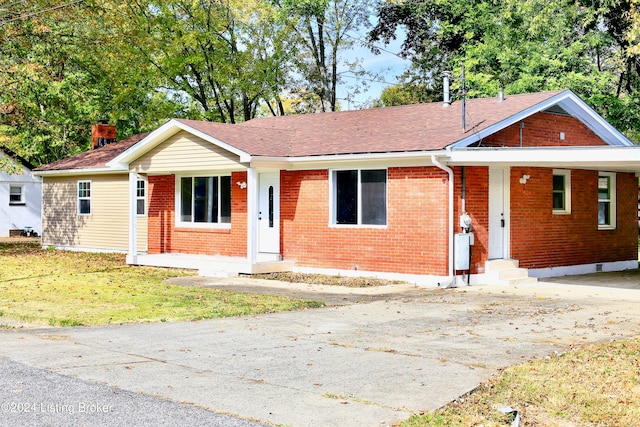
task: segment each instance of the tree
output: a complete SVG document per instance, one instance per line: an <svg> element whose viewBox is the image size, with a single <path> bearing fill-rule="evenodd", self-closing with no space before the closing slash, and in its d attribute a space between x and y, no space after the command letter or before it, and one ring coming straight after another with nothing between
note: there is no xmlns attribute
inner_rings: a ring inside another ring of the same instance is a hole
<svg viewBox="0 0 640 427"><path fill-rule="evenodd" d="M273 7L265 1L215 0L170 0L157 2L141 0L129 2L129 7L118 9L118 20L126 22L136 43L127 48L145 64L151 64L152 71L167 93L182 95L184 103L195 102L196 110L190 109L189 114L194 118L233 123L254 117L261 100L276 97L288 72L291 53L290 42L286 26L278 17ZM113 15L111 10L106 15Z"/></svg>
<svg viewBox="0 0 640 427"><path fill-rule="evenodd" d="M479 0L443 0L432 2L409 0L404 2L385 2L378 10L379 23L370 34L370 41L390 41L398 27L406 27L407 38L404 43L402 53L413 61L412 73L415 80L427 75L423 80L428 87L434 87L434 79L439 77L443 70L457 71L459 76L460 65L464 63L468 71L466 75L469 96L495 96L501 87L507 94L570 88L592 105L608 120L632 138L637 138L640 127L640 110L636 93L640 82L640 64L629 45L633 12L628 1L583 1L549 2L544 0L491 2ZM458 81L451 86L455 89L461 85Z"/></svg>
<svg viewBox="0 0 640 427"><path fill-rule="evenodd" d="M353 34L364 28L369 27L369 19L372 9L372 1L368 0L282 0L281 6L284 12L293 19L294 29L298 36L300 56L297 62L298 69L302 77L300 85L304 93L314 93L317 97L320 111L336 111L339 107L337 96L337 86L342 83L340 67L344 66L349 72L362 76L364 73L358 60L347 61L341 58L343 54L354 47L356 40Z"/></svg>
<svg viewBox="0 0 640 427"><path fill-rule="evenodd" d="M0 140L3 145L36 165L50 162L85 149L90 145L90 125L105 118L126 123L124 136L138 131L147 121L140 112L150 113L154 105L167 110L165 101L149 95L141 77L135 81L126 81L127 74L111 72L125 68L113 61L109 51L96 39L95 28L101 28L88 19L90 10L86 4L70 3L63 7L48 0L36 0L32 2L15 2L0 11L0 82ZM29 6L21 9L12 8L25 4Z"/></svg>

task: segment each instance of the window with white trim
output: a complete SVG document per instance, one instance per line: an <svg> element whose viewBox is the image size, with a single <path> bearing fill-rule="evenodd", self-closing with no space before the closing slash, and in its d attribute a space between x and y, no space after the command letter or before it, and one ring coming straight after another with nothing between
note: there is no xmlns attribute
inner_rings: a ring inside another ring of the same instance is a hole
<svg viewBox="0 0 640 427"><path fill-rule="evenodd" d="M355 170L336 170L332 172L332 223L336 225L387 225L387 169L381 169L370 170L364 169L357 169Z"/></svg>
<svg viewBox="0 0 640 427"><path fill-rule="evenodd" d="M136 185L136 214L142 216L146 214L146 181L142 179L138 179Z"/></svg>
<svg viewBox="0 0 640 427"><path fill-rule="evenodd" d="M91 181L78 181L78 215L91 215Z"/></svg>
<svg viewBox="0 0 640 427"><path fill-rule="evenodd" d="M180 177L179 190L178 217L181 223L227 224L231 222L231 176L199 176L197 177Z"/></svg>
<svg viewBox="0 0 640 427"><path fill-rule="evenodd" d="M598 178L598 229L616 229L616 173L600 172Z"/></svg>
<svg viewBox="0 0 640 427"><path fill-rule="evenodd" d="M24 192L23 194L24 189L22 185L10 185L9 190L9 205L24 205L25 203L24 196Z"/></svg>
<svg viewBox="0 0 640 427"><path fill-rule="evenodd" d="M552 198L553 210L553 214L567 214L571 213L571 189L570 170L553 170Z"/></svg>

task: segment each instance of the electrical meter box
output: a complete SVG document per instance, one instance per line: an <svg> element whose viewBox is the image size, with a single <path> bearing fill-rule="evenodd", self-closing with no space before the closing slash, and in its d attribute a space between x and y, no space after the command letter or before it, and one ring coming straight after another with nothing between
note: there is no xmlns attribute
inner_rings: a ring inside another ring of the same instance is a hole
<svg viewBox="0 0 640 427"><path fill-rule="evenodd" d="M454 270L470 270L470 248L474 243L474 233L458 233L454 235Z"/></svg>

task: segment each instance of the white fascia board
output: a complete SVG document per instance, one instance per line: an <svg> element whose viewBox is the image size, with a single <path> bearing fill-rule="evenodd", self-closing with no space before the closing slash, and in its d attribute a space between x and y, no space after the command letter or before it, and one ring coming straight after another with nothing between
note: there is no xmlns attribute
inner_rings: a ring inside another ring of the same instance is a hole
<svg viewBox="0 0 640 427"><path fill-rule="evenodd" d="M195 129L179 121L175 121L177 126L182 129L198 137L215 145L240 157L240 162L250 162L252 157L250 154L243 151L216 138Z"/></svg>
<svg viewBox="0 0 640 427"><path fill-rule="evenodd" d="M172 119L148 135L140 141L107 163L107 166L119 168L126 167L127 169L130 162L145 154L167 139L181 130L183 130L206 141L218 146L240 157L240 162L251 162L251 155L211 136L195 129L175 119Z"/></svg>
<svg viewBox="0 0 640 427"><path fill-rule="evenodd" d="M439 157L446 156L449 152L446 150L438 150L436 151L421 151L378 153L328 155L311 156L289 157L279 157L253 156L251 165L258 168L279 166L281 169L298 170L339 167L351 164L359 164L372 163L372 164L393 166L398 165L419 165L431 164L431 158L434 154Z"/></svg>
<svg viewBox="0 0 640 427"><path fill-rule="evenodd" d="M620 132L611 125L603 118L570 90L566 90L542 102L520 112L502 121L475 133L451 145L452 148L463 148L475 143L507 127L519 122L532 115L545 110L555 105L558 105L580 121L608 144L613 145L633 146L634 144Z"/></svg>
<svg viewBox="0 0 640 427"><path fill-rule="evenodd" d="M129 170L125 168L123 169L109 168L95 168L91 169L68 169L62 170L40 171L33 171L34 175L43 177L52 176L64 176L87 175L97 175L114 174L118 174L123 173Z"/></svg>
<svg viewBox="0 0 640 427"><path fill-rule="evenodd" d="M537 167L565 167L597 169L626 170L640 170L640 146L627 147L619 146L602 146L600 147L542 147L520 148L501 148L497 147L467 148L451 150L450 155L447 159L447 164L457 166L520 165L525 165Z"/></svg>
<svg viewBox="0 0 640 427"><path fill-rule="evenodd" d="M635 145L625 136L609 123L601 116L580 98L572 92L568 91L567 95L563 97L557 104L579 120L597 135L610 145L623 146L631 146Z"/></svg>

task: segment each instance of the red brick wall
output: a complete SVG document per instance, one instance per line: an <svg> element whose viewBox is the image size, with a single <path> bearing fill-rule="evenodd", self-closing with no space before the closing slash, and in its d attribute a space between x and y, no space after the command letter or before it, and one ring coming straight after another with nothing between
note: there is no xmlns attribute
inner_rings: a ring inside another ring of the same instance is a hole
<svg viewBox="0 0 640 427"><path fill-rule="evenodd" d="M474 234L474 243L471 254L471 273L474 274L484 272L484 265L488 258L488 226L489 222L488 207L489 183L489 171L488 167L464 167L465 181L465 210L470 216L472 220L472 231ZM454 233L459 233L463 231L459 226L459 217L462 213L462 167L457 167L452 169L454 170L454 180L455 184L454 197Z"/></svg>
<svg viewBox="0 0 640 427"><path fill-rule="evenodd" d="M571 170L571 215L552 214L552 169L541 168L515 167L511 169L511 257L520 261L520 266L527 268L540 268L637 259L637 241L638 237L637 214L637 179L634 174L624 173L616 173L617 211L617 228L613 230L598 230L598 216L597 171L579 170ZM525 185L519 183L519 178L524 174L531 176Z"/></svg>
<svg viewBox="0 0 640 427"><path fill-rule="evenodd" d="M605 142L578 120L572 117L547 113L537 113L523 120L524 124L522 131L522 147L545 146L589 146L606 145ZM520 145L520 121L482 140L482 146L495 146L516 147ZM560 132L564 132L565 140L560 140Z"/></svg>
<svg viewBox="0 0 640 427"><path fill-rule="evenodd" d="M434 167L415 167L411 168L388 168L387 226L382 228L360 227L340 227L330 226L329 197L329 172L325 170L301 171L283 171L281 177L281 222L283 258L297 261L297 266L343 269L354 269L383 272L396 272L410 274L446 275L448 255L447 218L448 179L446 172Z"/></svg>
<svg viewBox="0 0 640 427"><path fill-rule="evenodd" d="M231 229L199 228L175 228L175 175L155 176L148 176L149 188L149 202L148 219L149 237L148 250L149 254L166 253L180 253L233 256L246 256L247 238L247 189L241 189L233 183L240 181L246 181L246 172L233 172L232 177L232 202Z"/></svg>

